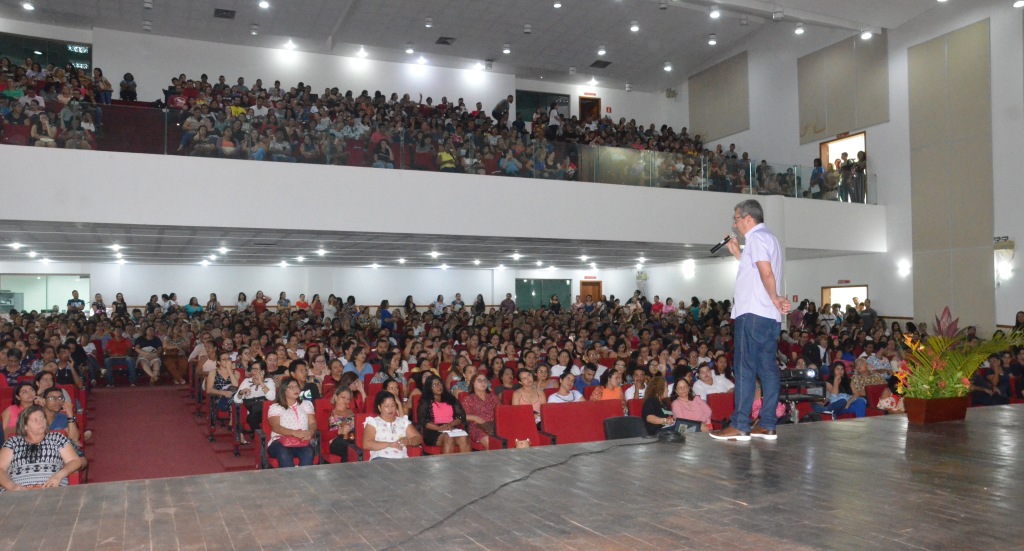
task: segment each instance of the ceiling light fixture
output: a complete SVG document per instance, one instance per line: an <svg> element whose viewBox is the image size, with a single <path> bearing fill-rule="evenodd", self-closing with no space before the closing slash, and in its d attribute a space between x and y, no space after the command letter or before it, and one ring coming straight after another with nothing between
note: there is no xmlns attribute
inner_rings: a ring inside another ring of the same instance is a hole
<svg viewBox="0 0 1024 551"><path fill-rule="evenodd" d="M861 39L864 40L870 40L874 34L870 31L864 31L861 35Z"/></svg>
<svg viewBox="0 0 1024 551"><path fill-rule="evenodd" d="M499 264L498 269L500 270L504 270L505 268L504 264Z"/></svg>
<svg viewBox="0 0 1024 551"><path fill-rule="evenodd" d="M716 34L713 33L709 35L708 40L708 44L713 46L717 44L717 38Z"/></svg>
<svg viewBox="0 0 1024 551"><path fill-rule="evenodd" d="M365 58L369 55L368 54L364 47L362 45L358 51L357 51L356 55L361 58Z"/></svg>
<svg viewBox="0 0 1024 551"><path fill-rule="evenodd" d="M221 246L218 250L219 253L223 255L227 254L229 251L229 249L225 247Z"/></svg>
<svg viewBox="0 0 1024 551"><path fill-rule="evenodd" d="M638 262L642 264L646 262L648 260L644 257L642 255L639 259L638 257Z"/></svg>
<svg viewBox="0 0 1024 551"><path fill-rule="evenodd" d="M424 24L426 28L432 28L433 26L433 21L431 17L427 17L425 18L425 22Z"/></svg>
<svg viewBox="0 0 1024 551"><path fill-rule="evenodd" d="M632 87L630 83L626 83L625 87L625 91L627 92L631 92L632 91Z"/></svg>
<svg viewBox="0 0 1024 551"><path fill-rule="evenodd" d="M602 56L606 55L606 48L604 45L600 45L597 51L597 55Z"/></svg>
<svg viewBox="0 0 1024 551"><path fill-rule="evenodd" d="M1024 8L1024 0L1018 0L1013 3L1012 7L1015 8Z"/></svg>
<svg viewBox="0 0 1024 551"><path fill-rule="evenodd" d="M641 271L643 267L641 263L640 265L639 263L635 265L635 269L638 271Z"/></svg>
<svg viewBox="0 0 1024 551"><path fill-rule="evenodd" d="M586 255L581 255L579 258L581 261L585 262L590 258Z"/></svg>
<svg viewBox="0 0 1024 551"><path fill-rule="evenodd" d="M553 8L558 9L562 7L562 3L558 1L555 1L553 4Z"/></svg>
<svg viewBox="0 0 1024 551"><path fill-rule="evenodd" d="M282 260L279 264L279 266L283 268L288 267L288 265L287 261Z"/></svg>
<svg viewBox="0 0 1024 551"><path fill-rule="evenodd" d="M27 253L30 258L37 258L35 257L39 254L38 253L34 251L30 251Z"/></svg>
<svg viewBox="0 0 1024 551"><path fill-rule="evenodd" d="M406 259L404 258L400 258L396 261L400 264L404 264L406 261Z"/></svg>
<svg viewBox="0 0 1024 551"><path fill-rule="evenodd" d="M539 267L543 266L543 262L539 260L536 263L537 266Z"/></svg>
<svg viewBox="0 0 1024 551"><path fill-rule="evenodd" d="M39 261L44 264L48 264L52 262L51 259L47 258L43 258Z"/></svg>
<svg viewBox="0 0 1024 551"><path fill-rule="evenodd" d="M804 34L805 30L804 28L804 24L801 22L797 22L795 30L794 29L795 34L800 35Z"/></svg>
<svg viewBox="0 0 1024 551"><path fill-rule="evenodd" d="M284 48L291 50L292 50L296 49L296 45L293 41L292 39L289 39L287 43L284 44Z"/></svg>
<svg viewBox="0 0 1024 551"><path fill-rule="evenodd" d="M121 250L122 248L123 247L118 244L114 244L110 246L109 247L109 248L116 252Z"/></svg>
<svg viewBox="0 0 1024 551"><path fill-rule="evenodd" d="M595 86L599 83L598 82L595 77L591 77L591 78L588 82L589 85L591 86Z"/></svg>
<svg viewBox="0 0 1024 551"><path fill-rule="evenodd" d="M431 258L435 259L439 257L441 253L440 253L437 251L432 251L428 254L432 257Z"/></svg>
<svg viewBox="0 0 1024 551"><path fill-rule="evenodd" d="M33 51L34 55L43 55L43 52L42 52L38 50L35 50Z"/></svg>
<svg viewBox="0 0 1024 551"><path fill-rule="evenodd" d="M427 62L426 58L421 55L417 60L417 63L422 65L427 63Z"/></svg>
<svg viewBox="0 0 1024 551"><path fill-rule="evenodd" d="M259 31L259 25L255 23L251 25L250 31L251 35L255 36L258 35Z"/></svg>
<svg viewBox="0 0 1024 551"><path fill-rule="evenodd" d="M208 260L204 259L205 260L200 261L200 265L204 267L208 267L210 263Z"/></svg>
<svg viewBox="0 0 1024 551"><path fill-rule="evenodd" d="M123 254L119 252L117 253L115 253L115 258L119 259L123 258Z"/></svg>
<svg viewBox="0 0 1024 551"><path fill-rule="evenodd" d="M34 5L30 2L23 2L22 5L23 9L28 11L32 11L35 9Z"/></svg>
<svg viewBox="0 0 1024 551"><path fill-rule="evenodd" d="M407 42L405 50L405 53L409 54L413 54L414 53L414 49L412 44Z"/></svg>
<svg viewBox="0 0 1024 551"><path fill-rule="evenodd" d="M18 242L14 242L8 245L13 249L17 250L23 247L23 244L22 244Z"/></svg>
<svg viewBox="0 0 1024 551"><path fill-rule="evenodd" d="M143 5L144 9L149 10L153 9L153 0L143 0Z"/></svg>
<svg viewBox="0 0 1024 551"><path fill-rule="evenodd" d="M474 259L473 262L474 265L479 266L481 263L482 262L478 259Z"/></svg>
<svg viewBox="0 0 1024 551"><path fill-rule="evenodd" d="M635 21L631 21L630 27L630 31L633 32L638 32L639 30L639 25L638 21L634 20Z"/></svg>
<svg viewBox="0 0 1024 551"><path fill-rule="evenodd" d="M716 6L711 6L709 14L710 18L715 19L717 19L721 17L721 13L720 9Z"/></svg>
<svg viewBox="0 0 1024 551"><path fill-rule="evenodd" d="M591 261L590 266L591 268L596 270L597 268L597 267L596 263L592 262Z"/></svg>
<svg viewBox="0 0 1024 551"><path fill-rule="evenodd" d="M663 68L665 72L671 72L672 70L672 65L670 62L666 61Z"/></svg>
<svg viewBox="0 0 1024 551"><path fill-rule="evenodd" d="M446 264L442 264L440 267L441 270L446 270L450 267Z"/></svg>
<svg viewBox="0 0 1024 551"><path fill-rule="evenodd" d="M375 262L370 265L370 268L375 270L381 267L380 266L380 265Z"/></svg>
<svg viewBox="0 0 1024 551"><path fill-rule="evenodd" d="M512 259L515 261L518 261L523 256L517 252L512 255Z"/></svg>
<svg viewBox="0 0 1024 551"><path fill-rule="evenodd" d="M207 257L210 261L215 261L217 260L217 256L212 254Z"/></svg>
<svg viewBox="0 0 1024 551"><path fill-rule="evenodd" d="M116 260L117 264L122 265L126 264L126 260L122 258L120 259Z"/></svg>
<svg viewBox="0 0 1024 551"><path fill-rule="evenodd" d="M327 252L325 249L321 248L320 248L314 252L319 256L324 257Z"/></svg>
<svg viewBox="0 0 1024 551"><path fill-rule="evenodd" d="M305 257L303 256L299 256L294 260L301 263L305 261Z"/></svg>
<svg viewBox="0 0 1024 551"><path fill-rule="evenodd" d="M524 24L523 34L529 35L532 34L532 28L531 24Z"/></svg>
<svg viewBox="0 0 1024 551"><path fill-rule="evenodd" d="M148 32L152 31L152 22L149 20L144 20L143 23L142 27L144 31Z"/></svg>
<svg viewBox="0 0 1024 551"><path fill-rule="evenodd" d="M267 9L271 6L270 5L269 1L265 0L261 0L258 4L259 7L263 9Z"/></svg>
<svg viewBox="0 0 1024 551"><path fill-rule="evenodd" d="M482 71L486 68L484 64L480 62L476 62L473 66L473 69L477 71Z"/></svg>
<svg viewBox="0 0 1024 551"><path fill-rule="evenodd" d="M504 43L502 49L502 53L505 54L510 54L511 52L511 48L509 43Z"/></svg>

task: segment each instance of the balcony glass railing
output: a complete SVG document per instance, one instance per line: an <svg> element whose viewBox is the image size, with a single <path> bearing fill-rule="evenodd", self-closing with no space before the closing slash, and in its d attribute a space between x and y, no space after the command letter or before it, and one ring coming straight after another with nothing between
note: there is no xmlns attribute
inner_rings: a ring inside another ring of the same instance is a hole
<svg viewBox="0 0 1024 551"><path fill-rule="evenodd" d="M593 146L537 140L524 135L509 147L503 141L486 137L473 147L453 134L443 133L428 143L404 129L392 132L356 134L340 126L321 124L314 130L303 130L303 126L291 120L277 123L210 116L206 124L197 126L188 112L127 105L62 104L50 101L43 112L48 116L48 127L5 123L0 143L15 145L38 145L122 152L212 157L241 160L305 163L464 173L762 195L783 195L791 197L876 204L876 177L851 165L835 171L816 171L812 167L781 163L764 163L691 154ZM448 142L451 137L452 147L441 152L435 144Z"/></svg>

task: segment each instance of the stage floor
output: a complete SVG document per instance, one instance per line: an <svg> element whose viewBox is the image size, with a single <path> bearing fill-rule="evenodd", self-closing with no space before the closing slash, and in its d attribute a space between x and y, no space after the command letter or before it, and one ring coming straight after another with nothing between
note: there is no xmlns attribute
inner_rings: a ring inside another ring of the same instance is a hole
<svg viewBox="0 0 1024 551"><path fill-rule="evenodd" d="M59 490L7 494L0 497L0 550L172 549L303 550L326 549L587 549L805 549L809 550L916 549L1024 549L1021 515L1024 510L1024 406L971 408L966 421L908 428L904 415L780 427L778 442L721 443L699 433L682 445L635 440L368 463L88 485Z"/></svg>

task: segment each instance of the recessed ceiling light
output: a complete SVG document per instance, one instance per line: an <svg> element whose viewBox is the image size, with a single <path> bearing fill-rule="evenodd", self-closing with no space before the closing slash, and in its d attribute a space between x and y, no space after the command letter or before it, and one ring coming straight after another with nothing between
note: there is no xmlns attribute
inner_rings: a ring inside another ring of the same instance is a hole
<svg viewBox="0 0 1024 551"><path fill-rule="evenodd" d="M357 51L356 55L361 58L364 58L368 56L368 54L363 46L362 45L358 51Z"/></svg>
<svg viewBox="0 0 1024 551"><path fill-rule="evenodd" d="M872 38L873 34L871 31L864 31L861 35L862 40L869 40Z"/></svg>
<svg viewBox="0 0 1024 551"><path fill-rule="evenodd" d="M43 52L42 52L38 50L34 50L33 53L36 55L43 55Z"/></svg>
<svg viewBox="0 0 1024 551"><path fill-rule="evenodd" d="M597 267L596 263L592 262L591 261L590 266L591 268L596 270L597 268Z"/></svg>
<svg viewBox="0 0 1024 551"><path fill-rule="evenodd" d="M288 263L286 261L282 260L279 264L280 267L285 268L283 267L288 267Z"/></svg>
<svg viewBox="0 0 1024 551"><path fill-rule="evenodd" d="M606 48L604 45L600 45L597 51L597 55L602 56L606 54Z"/></svg>
<svg viewBox="0 0 1024 551"><path fill-rule="evenodd" d="M559 1L555 1L553 4L553 8L558 9L562 7L562 3Z"/></svg>
<svg viewBox="0 0 1024 551"><path fill-rule="evenodd" d="M421 64L426 64L427 62L426 58L422 56L421 56L417 59L417 63L423 65Z"/></svg>
<svg viewBox="0 0 1024 551"><path fill-rule="evenodd" d="M716 34L713 33L709 35L708 40L708 44L713 46L717 44L717 38Z"/></svg>
<svg viewBox="0 0 1024 551"><path fill-rule="evenodd" d="M23 244L22 244L18 242L14 242L8 245L15 250L17 250L23 247Z"/></svg>
<svg viewBox="0 0 1024 551"><path fill-rule="evenodd" d="M289 39L287 43L284 44L284 48L291 50L292 50L296 49L296 45L293 41L292 39Z"/></svg>
<svg viewBox="0 0 1024 551"><path fill-rule="evenodd" d="M209 266L210 262L208 260L204 259L203 260L199 262L201 266L205 267Z"/></svg>
<svg viewBox="0 0 1024 551"><path fill-rule="evenodd" d="M121 258L116 261L118 263L116 264L122 265L126 264L126 260L122 258Z"/></svg>
<svg viewBox="0 0 1024 551"><path fill-rule="evenodd" d="M536 263L537 266L539 267L543 265L543 262L539 260Z"/></svg>
<svg viewBox="0 0 1024 551"><path fill-rule="evenodd" d="M665 72L671 72L672 70L672 65L670 62L666 61L663 68Z"/></svg>
<svg viewBox="0 0 1024 551"><path fill-rule="evenodd" d="M315 251L317 255L322 257L323 256L328 252L322 248L320 248L316 251Z"/></svg>
<svg viewBox="0 0 1024 551"><path fill-rule="evenodd" d="M504 264L499 264L498 269L500 270L504 270L505 268Z"/></svg>
<svg viewBox="0 0 1024 551"><path fill-rule="evenodd" d="M716 6L712 6L709 13L710 18L715 19L717 19L721 17L721 13L720 9Z"/></svg>
<svg viewBox="0 0 1024 551"><path fill-rule="evenodd" d="M805 31L804 26L802 22L797 22L795 30L794 29L795 34L800 35L804 34Z"/></svg>
<svg viewBox="0 0 1024 551"><path fill-rule="evenodd" d="M369 266L373 269L377 269L381 266L375 262Z"/></svg>
<svg viewBox="0 0 1024 551"><path fill-rule="evenodd" d="M112 250L116 252L121 250L122 248L123 247L118 244L114 244L108 247L112 249Z"/></svg>
<svg viewBox="0 0 1024 551"><path fill-rule="evenodd" d="M440 267L441 270L446 270L450 267L446 264L442 264Z"/></svg>
<svg viewBox="0 0 1024 551"><path fill-rule="evenodd" d="M405 53L409 54L413 54L414 53L414 49L411 43L407 43L409 44L406 44Z"/></svg>
<svg viewBox="0 0 1024 551"><path fill-rule="evenodd" d="M35 9L34 5L30 2L23 2L22 5L23 9L27 10L28 11L32 11Z"/></svg>
<svg viewBox="0 0 1024 551"><path fill-rule="evenodd" d="M303 256L298 256L297 258L296 256L296 261L300 262L300 263L305 261L305 257Z"/></svg>
<svg viewBox="0 0 1024 551"><path fill-rule="evenodd" d="M582 255L579 257L581 261L585 262L590 258L586 255Z"/></svg>
<svg viewBox="0 0 1024 551"><path fill-rule="evenodd" d="M406 259L404 258L400 258L397 260L399 264L404 264L406 261Z"/></svg>
<svg viewBox="0 0 1024 551"><path fill-rule="evenodd" d="M429 254L431 257L435 259L439 257L440 255L441 254L437 251L431 251Z"/></svg>
<svg viewBox="0 0 1024 551"><path fill-rule="evenodd" d="M550 271L554 271L556 268L557 267L553 265L549 265L548 268Z"/></svg>
<svg viewBox="0 0 1024 551"><path fill-rule="evenodd" d="M119 259L123 258L123 254L119 252L115 254L115 258Z"/></svg>
<svg viewBox="0 0 1024 551"><path fill-rule="evenodd" d="M486 66L482 63L480 62L476 62L473 66L472 68L477 71L481 71L485 70Z"/></svg>
<svg viewBox="0 0 1024 551"><path fill-rule="evenodd" d="M645 263L647 259L645 257L641 256L638 260L641 264Z"/></svg>
<svg viewBox="0 0 1024 551"><path fill-rule="evenodd" d="M1018 0L1013 3L1012 7L1015 8L1020 8L1024 7L1024 0Z"/></svg>
<svg viewBox="0 0 1024 551"><path fill-rule="evenodd" d="M481 261L478 259L474 259L473 264L478 266L479 265L481 264Z"/></svg>
<svg viewBox="0 0 1024 551"><path fill-rule="evenodd" d="M511 49L510 45L511 44L505 43L502 48L502 53L505 54L509 54L511 53Z"/></svg>
<svg viewBox="0 0 1024 551"><path fill-rule="evenodd" d="M217 260L217 256L212 254L207 257L210 261L215 261Z"/></svg>
<svg viewBox="0 0 1024 551"><path fill-rule="evenodd" d="M270 5L269 1L265 0L261 0L258 4L260 8L265 9L269 9Z"/></svg>
<svg viewBox="0 0 1024 551"><path fill-rule="evenodd" d="M433 26L433 22L432 18L428 17L426 18L425 19L425 23L424 23L426 28L432 28Z"/></svg>
<svg viewBox="0 0 1024 551"><path fill-rule="evenodd" d="M218 251L221 255L224 255L228 253L229 251L230 250L223 246L219 248Z"/></svg>
<svg viewBox="0 0 1024 551"><path fill-rule="evenodd" d="M641 263L640 265L639 263L635 265L635 269L639 271L642 270L643 267Z"/></svg>
<svg viewBox="0 0 1024 551"><path fill-rule="evenodd" d="M595 86L599 83L598 82L595 77L591 77L591 78L588 82L589 85L591 86Z"/></svg>
<svg viewBox="0 0 1024 551"><path fill-rule="evenodd" d="M43 258L39 261L45 264L52 262L49 258Z"/></svg>
<svg viewBox="0 0 1024 551"><path fill-rule="evenodd" d="M630 27L630 31L633 32L638 32L639 30L639 25L638 21L635 20L631 22Z"/></svg>
<svg viewBox="0 0 1024 551"><path fill-rule="evenodd" d="M30 251L27 253L30 258L35 258L38 254L38 253L34 251Z"/></svg>
<svg viewBox="0 0 1024 551"><path fill-rule="evenodd" d="M523 256L517 252L512 255L512 259L515 261L518 261Z"/></svg>

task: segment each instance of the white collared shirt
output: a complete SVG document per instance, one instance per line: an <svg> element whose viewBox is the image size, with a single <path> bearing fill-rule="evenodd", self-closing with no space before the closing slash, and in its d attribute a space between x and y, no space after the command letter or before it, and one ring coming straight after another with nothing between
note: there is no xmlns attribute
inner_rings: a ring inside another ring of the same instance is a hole
<svg viewBox="0 0 1024 551"><path fill-rule="evenodd" d="M732 309L732 319L748 313L782 322L782 316L764 288L757 265L761 261L769 262L776 281L776 293L781 295L782 275L781 247L775 236L761 223L753 227L745 236L746 243L741 253L735 288L735 303Z"/></svg>

